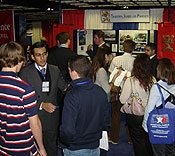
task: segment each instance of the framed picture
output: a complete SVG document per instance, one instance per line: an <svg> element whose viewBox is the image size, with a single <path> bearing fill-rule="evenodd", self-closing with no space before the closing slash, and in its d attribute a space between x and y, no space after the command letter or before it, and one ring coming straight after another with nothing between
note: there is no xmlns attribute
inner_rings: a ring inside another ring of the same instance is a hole
<svg viewBox="0 0 175 156"><path fill-rule="evenodd" d="M117 52L118 50L118 44L113 44L111 45L112 49L112 52Z"/></svg>
<svg viewBox="0 0 175 156"><path fill-rule="evenodd" d="M85 45L86 43L86 37L85 36L86 34L84 30L80 30L79 33L79 45L82 46L80 45Z"/></svg>
<svg viewBox="0 0 175 156"><path fill-rule="evenodd" d="M105 42L110 43L115 43L116 39L116 31L114 30L103 30L103 31L105 35L105 40L104 38Z"/></svg>
<svg viewBox="0 0 175 156"><path fill-rule="evenodd" d="M124 52L123 47L123 42L127 39L132 39L136 44L134 51L134 53L144 53L146 44L147 44L148 38L148 31L146 30L119 30L119 52Z"/></svg>

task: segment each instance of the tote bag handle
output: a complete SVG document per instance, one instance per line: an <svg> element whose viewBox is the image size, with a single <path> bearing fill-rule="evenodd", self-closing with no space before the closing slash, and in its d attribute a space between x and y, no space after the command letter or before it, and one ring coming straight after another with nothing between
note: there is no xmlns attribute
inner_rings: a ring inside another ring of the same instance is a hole
<svg viewBox="0 0 175 156"><path fill-rule="evenodd" d="M165 108L165 102L162 91L161 92L161 88L159 84L157 82L156 84L157 86L160 94L161 96L161 97L163 108Z"/></svg>

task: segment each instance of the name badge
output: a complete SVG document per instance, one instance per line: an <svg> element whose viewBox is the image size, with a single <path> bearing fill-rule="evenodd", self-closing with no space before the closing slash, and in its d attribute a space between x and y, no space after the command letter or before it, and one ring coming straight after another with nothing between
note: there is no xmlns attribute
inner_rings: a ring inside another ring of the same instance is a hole
<svg viewBox="0 0 175 156"><path fill-rule="evenodd" d="M48 81L44 81L43 83L42 81L42 92L49 92L49 82Z"/></svg>

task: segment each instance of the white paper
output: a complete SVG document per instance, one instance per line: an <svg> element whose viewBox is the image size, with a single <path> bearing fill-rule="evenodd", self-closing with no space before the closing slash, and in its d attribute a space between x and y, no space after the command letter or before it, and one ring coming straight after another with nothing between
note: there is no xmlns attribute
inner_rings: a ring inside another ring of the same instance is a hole
<svg viewBox="0 0 175 156"><path fill-rule="evenodd" d="M99 145L100 148L105 150L108 151L109 149L108 136L107 131L103 131L102 134L102 138L100 140L100 147Z"/></svg>
<svg viewBox="0 0 175 156"><path fill-rule="evenodd" d="M122 70L120 75L115 79L114 84L116 86L121 86L124 78L125 76L130 77L131 76L131 72L130 72L126 70L122 71L124 70ZM111 74L110 75L109 83L110 83L115 75L116 74L118 74L116 73L120 70L119 69L115 67Z"/></svg>

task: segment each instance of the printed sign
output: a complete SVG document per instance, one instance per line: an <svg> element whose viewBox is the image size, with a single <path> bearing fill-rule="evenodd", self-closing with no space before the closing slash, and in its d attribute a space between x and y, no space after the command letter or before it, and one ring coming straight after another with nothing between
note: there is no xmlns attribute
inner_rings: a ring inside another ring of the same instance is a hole
<svg viewBox="0 0 175 156"><path fill-rule="evenodd" d="M13 18L14 20L13 12L11 11L0 11L0 45L7 42L12 41L14 41L14 22Z"/></svg>
<svg viewBox="0 0 175 156"><path fill-rule="evenodd" d="M101 18L102 22L106 23L111 22L148 22L150 21L149 16L149 10L102 10L101 13Z"/></svg>

